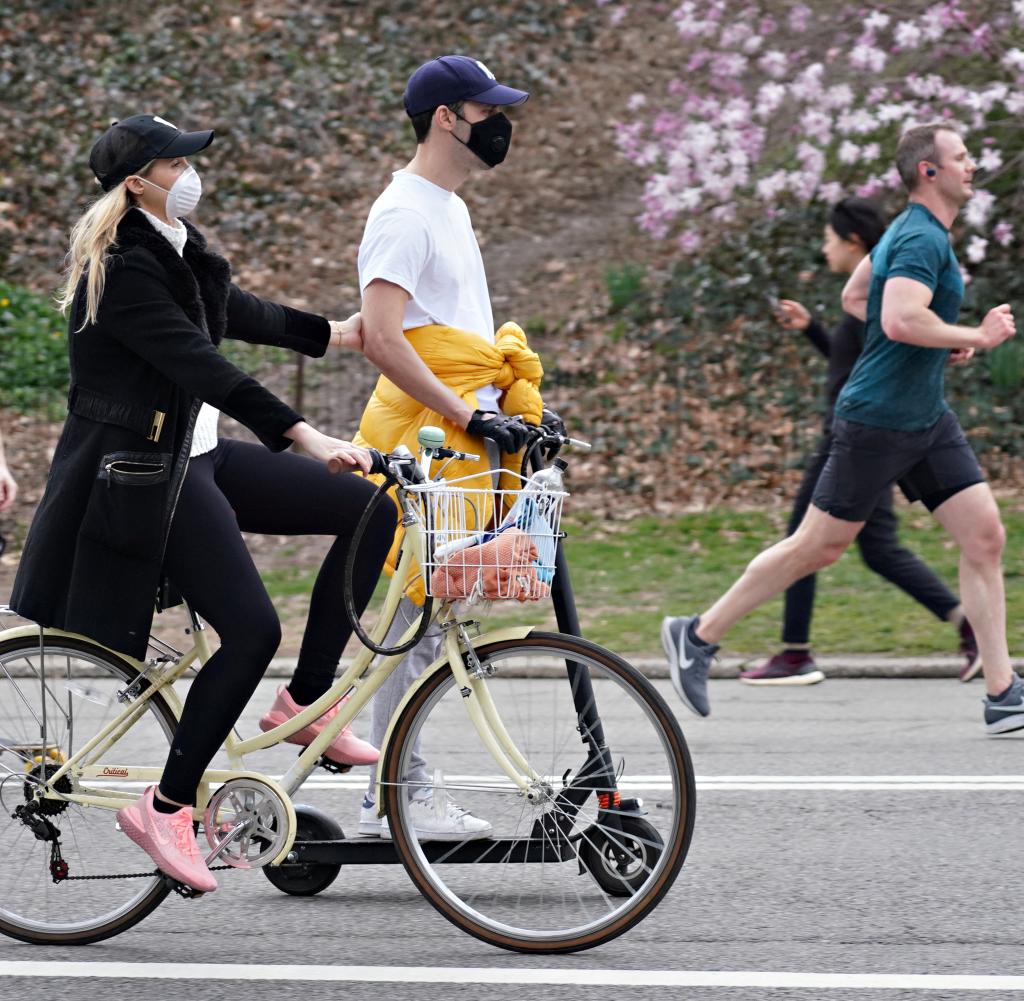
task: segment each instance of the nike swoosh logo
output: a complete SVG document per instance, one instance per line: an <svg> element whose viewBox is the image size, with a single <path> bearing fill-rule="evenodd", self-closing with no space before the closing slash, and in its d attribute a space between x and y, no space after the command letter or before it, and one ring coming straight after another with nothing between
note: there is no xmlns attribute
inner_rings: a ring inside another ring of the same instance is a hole
<svg viewBox="0 0 1024 1001"><path fill-rule="evenodd" d="M694 662L694 658L688 658L684 660L680 657L680 671L684 672L693 666Z"/></svg>

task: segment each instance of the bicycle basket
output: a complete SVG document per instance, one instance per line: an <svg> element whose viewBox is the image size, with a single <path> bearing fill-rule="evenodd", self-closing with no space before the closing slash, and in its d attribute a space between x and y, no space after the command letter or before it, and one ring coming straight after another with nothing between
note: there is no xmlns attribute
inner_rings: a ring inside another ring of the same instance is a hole
<svg viewBox="0 0 1024 1001"><path fill-rule="evenodd" d="M548 595L555 570L555 557L565 491L544 489L503 489L466 485L466 480L478 483L485 477L490 483L490 473L418 485L408 489L420 498L419 514L426 541L426 563L422 571L426 593L438 599L483 600L538 600Z"/></svg>

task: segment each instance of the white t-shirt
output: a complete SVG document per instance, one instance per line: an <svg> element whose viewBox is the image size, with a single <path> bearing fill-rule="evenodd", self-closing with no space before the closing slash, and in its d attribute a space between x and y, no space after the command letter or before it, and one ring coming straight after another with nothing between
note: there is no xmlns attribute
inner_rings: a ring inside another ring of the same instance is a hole
<svg viewBox="0 0 1024 1001"><path fill-rule="evenodd" d="M483 262L466 204L457 194L401 169L371 207L358 254L359 283L362 292L373 280L382 279L402 287L411 297L405 308L403 330L434 323L474 332L494 344L494 325ZM498 411L498 389L489 384L476 390L479 409Z"/></svg>

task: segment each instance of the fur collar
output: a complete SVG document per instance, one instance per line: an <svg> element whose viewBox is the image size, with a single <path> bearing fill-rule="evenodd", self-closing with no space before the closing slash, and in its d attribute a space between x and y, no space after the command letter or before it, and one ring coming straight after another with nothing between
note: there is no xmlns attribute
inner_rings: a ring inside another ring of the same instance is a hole
<svg viewBox="0 0 1024 1001"><path fill-rule="evenodd" d="M140 211L133 208L127 212L119 225L117 249L122 252L138 247L148 250L168 273L172 293L190 320L208 332L213 342L218 345L225 333L227 324L227 304L231 278L230 266L224 258L210 250L202 233L186 220L182 220L188 232L183 257L179 255L166 239L156 231Z"/></svg>

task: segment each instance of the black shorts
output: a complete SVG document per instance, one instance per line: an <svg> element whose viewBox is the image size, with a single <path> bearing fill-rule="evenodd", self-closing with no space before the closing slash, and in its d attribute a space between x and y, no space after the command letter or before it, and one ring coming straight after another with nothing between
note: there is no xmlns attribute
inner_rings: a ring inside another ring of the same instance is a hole
<svg viewBox="0 0 1024 1001"><path fill-rule="evenodd" d="M953 412L948 410L932 427L922 431L902 431L867 425L836 418L833 427L832 447L812 496L814 506L839 519L857 522L866 521L876 506L881 493L894 483L898 484L909 501L921 500L931 512L957 492L985 480L978 461Z"/></svg>

